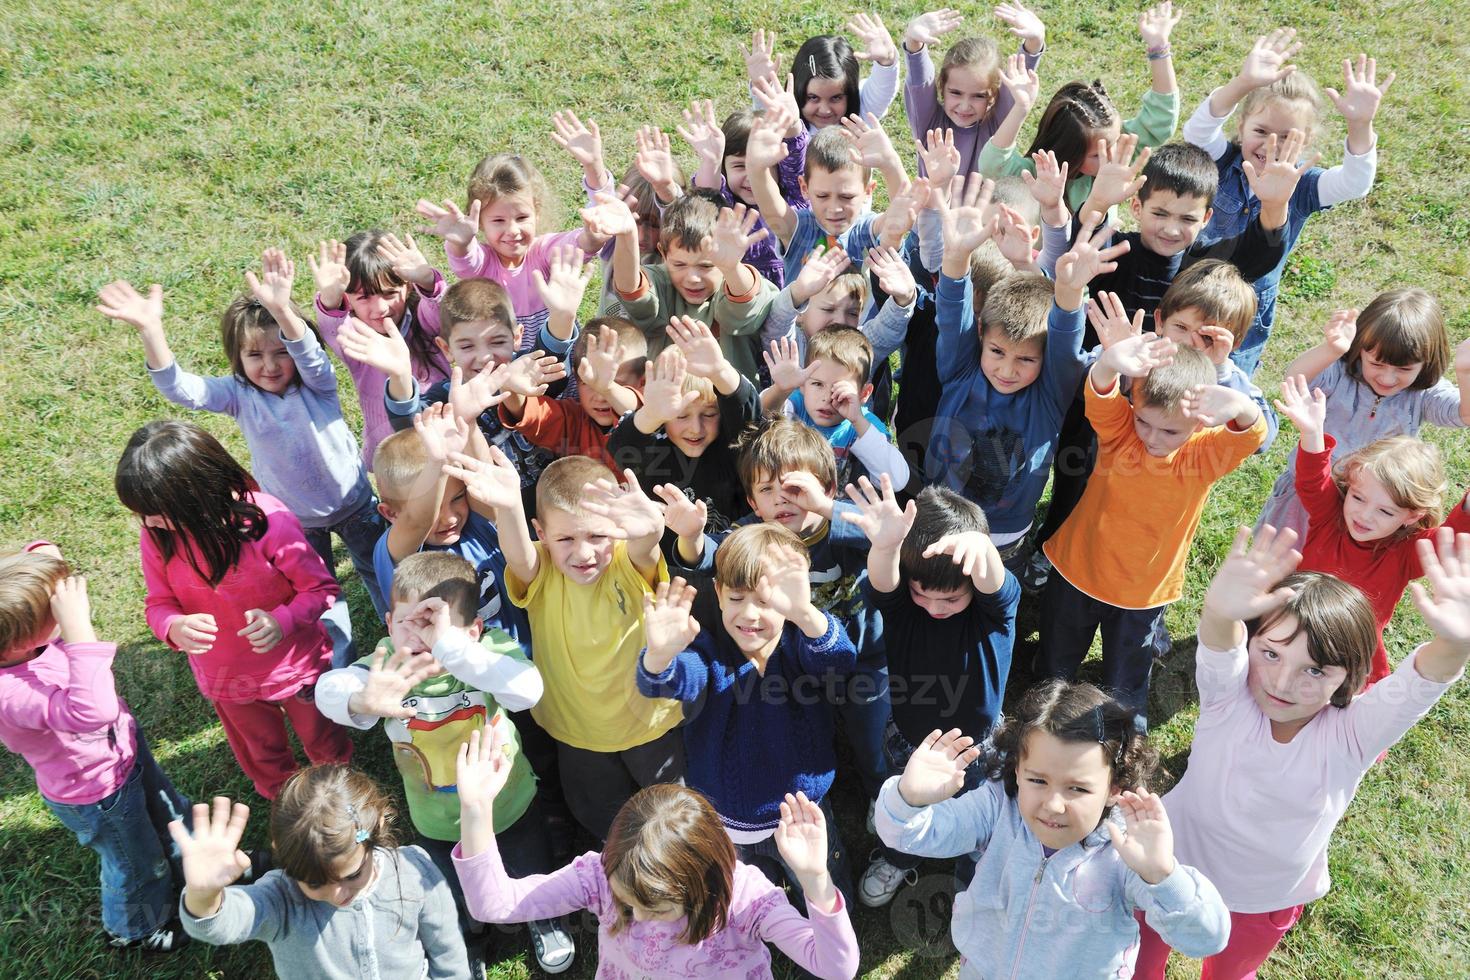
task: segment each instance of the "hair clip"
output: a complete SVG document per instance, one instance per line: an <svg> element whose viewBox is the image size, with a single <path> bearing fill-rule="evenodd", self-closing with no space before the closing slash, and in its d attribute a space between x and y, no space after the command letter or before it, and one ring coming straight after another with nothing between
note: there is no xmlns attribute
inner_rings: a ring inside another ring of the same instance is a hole
<svg viewBox="0 0 1470 980"><path fill-rule="evenodd" d="M810 75L814 77L817 76L817 68L814 55L809 54L808 59Z"/></svg>
<svg viewBox="0 0 1470 980"><path fill-rule="evenodd" d="M346 804L346 809L354 824L355 828L354 841L359 844L367 841L370 835L369 831L360 826L360 820L357 808L353 804Z"/></svg>

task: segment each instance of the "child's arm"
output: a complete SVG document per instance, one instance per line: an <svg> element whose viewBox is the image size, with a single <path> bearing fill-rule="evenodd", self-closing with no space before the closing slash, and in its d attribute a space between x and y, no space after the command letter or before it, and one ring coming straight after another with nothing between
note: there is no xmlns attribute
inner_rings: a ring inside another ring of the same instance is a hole
<svg viewBox="0 0 1470 980"><path fill-rule="evenodd" d="M851 644L841 626L835 626L826 613L816 607L811 601L810 582L811 565L807 556L785 545L768 546L763 556L766 570L756 588L757 595L763 594L771 610L796 626L807 640L823 640L833 628L842 635L837 642Z"/></svg>
<svg viewBox="0 0 1470 980"><path fill-rule="evenodd" d="M341 588L334 575L307 541L298 518L284 508L270 514L266 533L261 542L268 561L289 582L292 592L290 599L269 610L251 609L245 611L246 627L237 633L249 641L255 653L264 653L302 628L316 622L333 603L343 601Z"/></svg>
<svg viewBox="0 0 1470 980"><path fill-rule="evenodd" d="M330 343L337 326L346 315L345 292L350 282L350 274L346 264L346 247L342 242L319 240L317 258L308 254L307 261L317 286L316 306L318 314L318 326Z"/></svg>
<svg viewBox="0 0 1470 980"><path fill-rule="evenodd" d="M905 508L900 508L895 498L891 480L883 476L877 489L866 477L860 478L857 486L849 484L845 491L861 513L847 515L847 521L862 530L871 543L868 562L870 584L876 592L888 593L896 590L900 583L899 554L900 548L917 515L916 503L911 499Z"/></svg>
<svg viewBox="0 0 1470 980"><path fill-rule="evenodd" d="M1032 156L1036 172L1022 171L1021 179L1039 205L1039 215L1043 228L1058 228L1070 225L1071 215L1066 206L1065 195L1069 168L1067 163L1058 164L1055 154L1049 150L1040 150Z"/></svg>
<svg viewBox="0 0 1470 980"><path fill-rule="evenodd" d="M1265 149L1267 164L1258 172L1252 160L1243 161L1242 167L1251 190L1260 201L1259 223L1262 229L1272 233L1284 227L1289 216L1290 201L1300 179L1316 162L1321 154L1313 153L1301 160L1306 135L1298 130L1291 130L1287 138L1279 144L1274 133L1268 138Z"/></svg>
<svg viewBox="0 0 1470 980"><path fill-rule="evenodd" d="M901 776L889 778L882 787L875 811L875 824L881 841L907 853L931 857L954 856L976 850L987 842L999 813L998 802L1002 795L993 787L985 785L954 798L964 785L965 770L981 755L974 738L954 729L945 734L935 730L914 751Z"/></svg>
<svg viewBox="0 0 1470 980"><path fill-rule="evenodd" d="M92 623L86 580L79 576L71 575L55 583L50 599L50 612L61 632L60 642L67 656L68 677L59 684L47 683L34 676L14 689L20 693L15 696L7 695L6 715L29 728L81 734L99 731L113 724L122 710L112 666L116 651L115 644L98 642Z"/></svg>
<svg viewBox="0 0 1470 980"><path fill-rule="evenodd" d="M804 918L786 902L780 902L761 918L759 938L775 945L801 968L819 977L848 978L855 976L859 966L859 948L847 911L827 869L828 835L821 808L799 791L796 795L787 794L780 806L781 819L775 834L776 846L786 866L792 870L804 893L810 920Z"/></svg>
<svg viewBox="0 0 1470 980"><path fill-rule="evenodd" d="M565 378L566 366L561 358L538 350L522 355L510 363L500 383L505 396L500 403L500 410L508 418L518 422L524 414L526 399L544 396L550 384Z"/></svg>
<svg viewBox="0 0 1470 980"><path fill-rule="evenodd" d="M1295 40L1297 31L1292 28L1278 28L1268 35L1257 37L1240 70L1229 82L1215 89L1184 127L1183 136L1187 142L1205 149L1217 161L1229 147L1223 133L1223 124L1241 101L1255 89L1267 86L1292 74L1296 69L1289 61L1304 46Z"/></svg>
<svg viewBox="0 0 1470 980"><path fill-rule="evenodd" d="M541 299L548 311L547 328L553 336L562 341L571 340L575 329L575 319L592 273L591 264L583 261L583 256L575 246L553 248L548 257L548 271L544 277L539 269L531 269L532 280Z"/></svg>
<svg viewBox="0 0 1470 980"><path fill-rule="evenodd" d="M831 404L852 427L856 437L848 449L872 475L888 474L896 487L907 486L911 474L907 461L900 449L889 440L878 419L866 409L857 384L850 379L844 379L831 386Z"/></svg>
<svg viewBox="0 0 1470 980"><path fill-rule="evenodd" d="M1039 96L1039 79L1035 71L1028 66L1025 55L1018 53L1003 61L1000 70L1001 83L1012 104L986 145L995 149L991 152L1007 155L1015 155L1015 144L1021 128ZM982 170L988 176L1000 176L1002 172L1009 172L1009 168L991 173L988 167Z"/></svg>
<svg viewBox="0 0 1470 980"><path fill-rule="evenodd" d="M797 342L790 337L771 342L768 350L762 353L771 378L771 385L760 392L760 406L762 414L773 414L781 412L792 393L799 389L815 370L815 365L801 366L801 356Z"/></svg>
<svg viewBox="0 0 1470 980"><path fill-rule="evenodd" d="M434 659L429 653L395 650L390 653L380 647L373 655L367 669L357 664L328 671L320 676L315 687L314 704L324 716L342 726L365 730L374 726L379 718L409 719L415 716L415 710L402 704L412 688L440 671Z"/></svg>
<svg viewBox="0 0 1470 980"><path fill-rule="evenodd" d="M635 411L631 420L638 433L653 435L669 421L676 418L701 398L697 391L684 392L683 387L687 372L684 354L676 345L665 348L654 361L648 362L643 404Z"/></svg>
<svg viewBox="0 0 1470 980"><path fill-rule="evenodd" d="M1347 137L1343 162L1322 172L1317 184L1317 198L1322 208L1365 196L1371 190L1376 174L1376 135L1373 129L1373 119L1396 74L1391 72L1381 87L1376 84L1376 62L1365 55L1360 55L1355 69L1350 59L1344 59L1345 90L1340 94L1330 87L1325 90L1347 122Z"/></svg>
<svg viewBox="0 0 1470 980"><path fill-rule="evenodd" d="M616 379L620 367L627 358L626 347L619 340L616 332L604 322L598 332L587 332L585 354L577 367L577 374L580 384L603 396L619 417L638 408L639 402L637 392L618 383Z"/></svg>
<svg viewBox="0 0 1470 980"><path fill-rule="evenodd" d="M1295 570L1302 556L1293 547L1297 540L1297 533L1290 529L1279 531L1267 524L1251 543L1249 528L1239 527L1229 553L1207 590L1202 609L1198 631L1200 643L1211 650L1228 651L1244 646L1246 639L1245 623L1274 611L1293 597L1293 591L1276 585Z"/></svg>
<svg viewBox="0 0 1470 980"><path fill-rule="evenodd" d="M934 67L929 48L937 44L943 36L959 27L963 18L958 11L946 8L920 14L908 22L903 33L902 44L908 71L904 94L905 113L910 122L912 134L917 138L924 138L924 129L940 113L935 88L936 79Z"/></svg>
<svg viewBox="0 0 1470 980"><path fill-rule="evenodd" d="M1105 395L1112 393L1120 376L1139 378L1146 376L1150 370L1172 363L1177 347L1172 341L1147 334L1125 339L1104 350L1089 372L1090 384L1096 394Z"/></svg>
<svg viewBox="0 0 1470 980"><path fill-rule="evenodd" d="M941 219L944 238L944 256L941 268L942 275L948 279L968 280L970 254L994 234L995 222L986 218L985 212L990 203L994 183L972 174L960 192L957 178L950 194L957 200L947 201L943 196L935 202Z"/></svg>
<svg viewBox="0 0 1470 980"><path fill-rule="evenodd" d="M637 218L626 203L612 195L599 194L596 198L598 203L595 218L599 232L612 238L614 242L612 261L613 286L621 298L636 296L644 286L638 242ZM584 221L588 220L591 208L582 212Z"/></svg>
<svg viewBox="0 0 1470 980"><path fill-rule="evenodd" d="M411 402L418 390L412 366L411 353L401 333L390 319L386 333L380 333L350 315L342 324L337 335L337 344L342 355L381 371L387 378L383 395L387 401L398 403Z"/></svg>
<svg viewBox="0 0 1470 980"><path fill-rule="evenodd" d="M746 164L757 209L783 249L789 244L797 228L798 220L795 210L782 198L774 170L789 153L784 142L786 130L795 122L783 108L775 112L768 112L754 121L747 143Z"/></svg>
<svg viewBox="0 0 1470 980"><path fill-rule="evenodd" d="M668 135L656 127L645 124L638 130L635 137L635 165L639 173L653 189L658 200L665 205L672 203L683 192L678 183Z"/></svg>
<svg viewBox="0 0 1470 980"><path fill-rule="evenodd" d="M498 447L489 446L485 458L481 459L461 452L452 453L444 469L446 476L462 481L472 500L480 505L491 509L508 570L524 583L530 583L535 579L540 567L540 556L532 541L525 515L519 474L509 459Z"/></svg>
<svg viewBox="0 0 1470 980"><path fill-rule="evenodd" d="M1097 141L1099 156L1098 173L1094 178L1087 197L1076 213L1084 218L1088 213L1108 214L1112 208L1133 196L1144 185L1146 178L1140 173L1151 156L1152 149L1146 146L1133 158L1139 142L1137 135L1125 132L1110 146L1102 140Z"/></svg>
<svg viewBox="0 0 1470 980"><path fill-rule="evenodd" d="M914 313L918 292L917 284L904 256L892 248L875 248L869 252L865 270L877 278L879 288L887 297L877 312L860 323L860 330L868 339L874 350L873 364L876 368L886 361L892 352L902 346L906 338L908 325Z"/></svg>
<svg viewBox="0 0 1470 980"><path fill-rule="evenodd" d="M280 329L280 334L303 385L315 392L335 397L337 390L337 379L331 362L291 302L291 295L295 272L294 263L281 250L272 248L262 253L262 272L259 278L249 269L245 274L248 287L254 297L267 311Z"/></svg>
<svg viewBox="0 0 1470 980"><path fill-rule="evenodd" d="M1178 91L1171 53L1170 39L1172 30L1182 18L1184 12L1174 13L1171 0L1164 1L1140 14L1138 28L1140 35L1146 46L1146 54L1149 64L1153 92L1163 95L1173 95Z"/></svg>
<svg viewBox="0 0 1470 980"><path fill-rule="evenodd" d="M467 630L452 623L448 604L443 599L431 597L420 602L411 614L411 618L421 618L429 624L423 635L425 641L431 644L432 660L461 682L493 695L506 711L520 711L529 709L539 702L544 690L542 678L534 664L526 658L522 647L513 637L496 628L490 628L478 639L471 636Z"/></svg>
<svg viewBox="0 0 1470 980"><path fill-rule="evenodd" d="M146 366L155 385L168 400L185 407L220 412L234 416L238 410L238 385L233 377L206 378L184 371L178 364L167 342L162 321L162 286L153 283L146 298L126 281L118 280L99 289L99 303L95 308L104 315L135 327L144 346Z"/></svg>
<svg viewBox="0 0 1470 980"><path fill-rule="evenodd" d="M1282 383L1282 397L1275 402L1277 409L1296 426L1299 434L1300 448L1304 453L1319 454L1326 452L1325 420L1326 412L1326 397L1320 389L1309 391L1307 379L1302 375L1286 376Z"/></svg>
<svg viewBox="0 0 1470 980"><path fill-rule="evenodd" d="M680 487L670 484L659 484L652 489L661 502L665 526L676 535L676 548L678 561L687 568L695 569L702 567L707 547L704 530L708 522L708 507L704 500L691 500Z"/></svg>
<svg viewBox="0 0 1470 980"><path fill-rule="evenodd" d="M185 881L183 907L187 913L197 919L212 917L220 911L224 898L224 890L250 868L250 859L239 847L249 815L249 807L241 803L232 804L227 797L215 796L212 807L201 802L193 805L192 832L186 829L181 818L168 824L170 834L179 849Z"/></svg>
<svg viewBox="0 0 1470 980"><path fill-rule="evenodd" d="M862 114L880 118L885 115L896 94L898 81L897 48L888 29L877 15L860 13L851 17L845 28L858 41L854 48L854 54L858 61L871 63L874 67L861 85L858 111Z"/></svg>
<svg viewBox="0 0 1470 980"><path fill-rule="evenodd" d="M1418 555L1429 584L1428 590L1418 582L1410 583L1409 590L1422 618L1434 635L1433 639L1417 651L1414 664L1421 677L1436 683L1447 683L1460 677L1470 656L1470 534L1454 534L1448 527L1436 531L1434 543L1424 538L1417 542Z"/></svg>
<svg viewBox="0 0 1470 980"><path fill-rule="evenodd" d="M433 224L420 228L423 233L444 239L446 252L457 275L463 275L464 270L476 265L472 253L478 250L477 236L480 222L481 203L478 199L472 202L468 213L462 212L454 202L447 199L443 201L443 207L439 207L424 199L420 199L416 206L417 213Z"/></svg>
<svg viewBox="0 0 1470 980"><path fill-rule="evenodd" d="M1453 365L1459 396L1459 417L1462 424L1470 427L1470 338L1466 338L1456 347Z"/></svg>
<svg viewBox="0 0 1470 980"><path fill-rule="evenodd" d="M960 567L962 573L969 576L977 591L985 595L994 595L1004 584L1006 571L1001 558L989 535L977 531L944 535L925 549L923 557L927 558L942 554L950 556L954 564Z"/></svg>
<svg viewBox="0 0 1470 980"><path fill-rule="evenodd" d="M1299 355L1286 368L1284 377L1304 376L1310 383L1346 354L1356 334L1356 321L1359 311L1355 309L1335 311L1323 328L1323 341Z"/></svg>
<svg viewBox="0 0 1470 980"><path fill-rule="evenodd" d="M732 208L720 209L709 243L709 256L724 278L723 292L727 296L744 296L757 290L761 280L754 268L745 263L745 256L752 245L770 235L768 230L755 228L761 216L754 210L738 203Z"/></svg>
<svg viewBox="0 0 1470 980"><path fill-rule="evenodd" d="M1115 851L1138 880L1128 880L1125 887L1130 904L1143 912L1146 920L1170 946L1192 957L1202 958L1219 952L1226 945L1230 930L1230 914L1214 886L1197 871L1175 861L1172 829L1161 797L1141 788L1120 793L1115 805L1125 820L1126 832L1110 821L1106 823Z"/></svg>
<svg viewBox="0 0 1470 980"><path fill-rule="evenodd" d="M1180 399L1180 406L1185 417L1197 421L1206 428L1224 425L1236 432L1243 432L1253 428L1263 414L1261 407L1247 395L1237 390L1216 384L1195 386Z"/></svg>
<svg viewBox="0 0 1470 980"><path fill-rule="evenodd" d="M426 451L426 462L410 490L407 500L388 530L388 554L395 564L420 549L435 524L447 485L444 467L451 452L462 452L468 443L470 422L457 417L447 402L427 408L414 417L414 428L423 440Z"/></svg>
<svg viewBox="0 0 1470 980"><path fill-rule="evenodd" d="M142 568L146 591L145 619L153 633L162 641L186 654L195 655L207 653L213 646L218 630L214 617L209 613L185 614L181 604L172 587L162 555L145 529L140 542Z"/></svg>
<svg viewBox="0 0 1470 980"><path fill-rule="evenodd" d="M1112 235L1111 224L1105 223L1096 231L1102 212L1093 211L1087 214L1070 251L1057 260L1054 283L1054 298L1057 308L1067 312L1081 311L1087 284L1097 277L1115 271L1117 267L1116 259L1128 253L1130 246L1126 239L1109 246Z"/></svg>
<svg viewBox="0 0 1470 980"><path fill-rule="evenodd" d="M719 396L733 396L740 387L742 376L725 357L717 339L706 324L687 316L671 319L666 330L669 338L681 353L688 373L709 380Z"/></svg>
<svg viewBox="0 0 1470 980"><path fill-rule="evenodd" d="M624 470L622 485L606 479L600 479L586 487L583 505L586 512L610 519L615 526L613 537L627 541L627 554L635 569L647 580L653 581L657 578L660 566L660 544L665 527L663 514L657 504L644 494L633 470Z"/></svg>
<svg viewBox="0 0 1470 980"><path fill-rule="evenodd" d="M695 100L682 112L683 124L676 126L676 132L695 152L698 164L693 180L694 187L716 190L724 189L723 161L726 141L723 131L716 117L712 100Z"/></svg>
<svg viewBox="0 0 1470 980"><path fill-rule="evenodd" d="M585 125L571 109L554 112L553 119L554 130L550 136L555 143L570 154L582 168L586 187L597 189L613 184L615 179L605 165L600 130L597 123L590 118Z"/></svg>
<svg viewBox="0 0 1470 980"><path fill-rule="evenodd" d="M902 193L908 188L909 180L902 161L877 116L871 115L865 118L851 114L840 122L851 145L854 159L862 166L872 168L881 173L891 198Z"/></svg>

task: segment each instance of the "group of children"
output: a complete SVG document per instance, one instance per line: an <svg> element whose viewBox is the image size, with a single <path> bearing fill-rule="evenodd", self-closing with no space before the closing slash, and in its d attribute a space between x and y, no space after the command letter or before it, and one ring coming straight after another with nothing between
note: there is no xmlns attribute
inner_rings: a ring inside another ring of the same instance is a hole
<svg viewBox="0 0 1470 980"><path fill-rule="evenodd" d="M859 961L847 903L887 904L926 858L957 858L953 932L965 976L1163 976L1170 948L1205 960L1206 977L1251 977L1309 902L1327 892L1327 842L1366 770L1433 705L1470 659L1470 510L1447 502L1443 461L1415 436L1422 424L1470 425L1470 340L1451 348L1439 303L1421 289L1393 289L1332 319L1271 401L1250 380L1276 318L1279 275L1309 216L1371 189L1381 85L1370 58L1346 63L1344 91L1325 90L1348 126L1344 162L1323 170L1308 151L1324 100L1291 59L1300 47L1289 29L1257 39L1236 76L1210 94L1171 143L1181 114L1169 38L1181 15L1166 1L1139 17L1151 86L1125 120L1100 82L1064 84L1047 104L1027 153L1015 141L1038 96L1046 27L1019 1L995 8L1021 50L973 35L931 52L962 20L950 9L917 15L901 35L916 168L905 162L878 122L898 93L899 47L877 16L803 43L783 77L774 37L758 31L746 55L753 106L719 121L711 102L693 102L676 128L698 161L687 182L664 132L646 126L621 182L606 168L598 125L560 111L553 138L583 169L582 227L542 235L548 189L524 156L488 155L470 175L467 202L417 203L457 280L450 285L412 238L374 229L318 246L312 314L294 306L295 263L269 248L220 322L230 374L204 378L180 367L166 340L161 287L103 286L98 310L138 330L151 379L170 402L233 415L252 454L250 471L192 422L154 421L132 435L116 468L117 497L139 519L148 626L186 659L242 770L270 806L269 854L239 850L250 808L222 797L191 805L162 772L112 678L114 648L93 633L84 582L47 542L0 558L0 740L31 763L47 806L102 859L102 921L115 947L265 941L281 977L481 975L486 923L527 922L540 967L562 972L577 953L564 917L585 908L596 917L599 976L769 976L769 942L816 976L853 977ZM1163 611L1183 594L1186 560L1212 486L1275 438L1279 410L1301 437L1251 540L1243 528L1205 595L1196 656L1201 709L1185 777L1160 799L1147 723L1150 670L1171 648ZM352 769L349 731L382 720L403 782L412 846L374 780ZM880 844L857 877L831 805L843 738ZM388 635L369 651L355 643L332 559L336 533ZM1022 592L1039 594L1038 686L1006 703ZM1434 638L1393 667L1382 633L1407 588ZM351 431L326 343L353 378L364 427ZM1074 680L1100 629L1102 687ZM578 320L596 260L604 275L595 318ZM884 176L889 206L873 212L874 169ZM574 829L600 849L571 859ZM1123 206L1137 230L1121 234L1108 217ZM299 769L286 721L313 765Z"/></svg>

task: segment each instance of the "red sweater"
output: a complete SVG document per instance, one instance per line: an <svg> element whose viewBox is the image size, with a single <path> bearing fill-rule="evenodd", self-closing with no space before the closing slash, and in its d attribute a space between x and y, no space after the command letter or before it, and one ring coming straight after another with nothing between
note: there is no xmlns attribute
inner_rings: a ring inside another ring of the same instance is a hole
<svg viewBox="0 0 1470 980"><path fill-rule="evenodd" d="M1436 529L1424 529L1389 540L1361 543L1353 539L1343 519L1343 498L1332 478L1332 453L1336 441L1328 434L1324 453L1310 453L1298 447L1295 487L1308 514L1309 524L1299 570L1329 573L1362 590L1372 606L1378 629L1378 641L1368 682L1371 686L1391 672L1382 635L1409 583L1424 574L1416 549L1416 541L1432 537ZM1470 533L1470 515L1463 500L1448 516L1444 523L1459 533Z"/></svg>

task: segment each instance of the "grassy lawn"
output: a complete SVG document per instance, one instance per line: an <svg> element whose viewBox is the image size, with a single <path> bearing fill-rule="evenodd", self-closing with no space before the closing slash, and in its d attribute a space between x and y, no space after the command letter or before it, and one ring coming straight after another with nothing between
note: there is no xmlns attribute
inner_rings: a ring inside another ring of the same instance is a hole
<svg viewBox="0 0 1470 980"><path fill-rule="evenodd" d="M227 370L218 341L217 316L265 245L282 245L300 260L314 241L371 226L412 230L418 196L462 198L468 171L484 152L512 149L534 159L557 190L549 224L568 222L579 199L578 168L547 139L551 111L568 106L600 122L614 171L629 163L635 127L650 120L670 129L690 97L716 97L722 115L745 99L738 44L756 26L775 27L788 58L803 37L840 28L847 11L809 1L716 9L679 0L462 4L368 0L319 5L276 0L89 4L59 0L0 7L0 386L8 407L0 439L0 545L10 549L40 535L57 541L88 578L100 636L119 643L118 679L166 771L194 799L221 792L257 804L183 662L153 639L143 622L136 526L110 489L115 460L130 431L151 418L182 416L151 388L133 332L94 313L96 287L115 277L165 284L169 336L183 365L207 373ZM1371 198L1313 219L1290 264L1274 338L1258 379L1270 387L1334 306L1360 306L1389 285L1422 284L1442 297L1455 339L1470 333L1470 310L1461 287L1470 273L1470 173L1464 166L1470 83L1448 65L1468 63L1455 5L1372 0L1271 3L1259 7L1192 4L1173 41L1187 113L1237 66L1252 36L1280 23L1296 25L1310 44L1298 62L1326 85L1340 85L1340 59L1364 45L1399 76L1380 116L1380 178ZM1366 780L1333 842L1331 895L1313 905L1262 974L1278 978L1470 976L1470 868L1460 843L1470 829L1465 744L1470 693L1455 690ZM72 977L263 976L270 966L264 947L192 948L162 960L101 949L96 862L46 811L26 765L0 756L0 957L5 975ZM1182 770L1197 709L1190 639L1203 587L1237 524L1251 522L1295 440L1288 427L1269 456L1251 461L1216 490L1191 559L1189 595L1168 616L1180 649L1154 682L1157 735L1174 775ZM1043 4L1050 31L1043 90L1072 77L1103 77L1127 114L1148 82L1132 3ZM855 914L869 976L916 978L954 975L942 866L888 909ZM858 800L847 778L838 791L846 838L860 872L868 852ZM363 766L397 788L384 737L375 732L356 737ZM1395 660L1425 637L1410 609L1392 627L1388 643ZM1470 479L1464 438L1430 432L1450 458L1456 487ZM227 417L189 415L245 458L243 440ZM356 582L349 587L360 637L380 635ZM1330 116L1318 142L1330 163L1340 159L1343 127ZM496 976L524 976L527 958L512 936ZM983 7L970 7L967 28L1000 36ZM592 976L595 956L587 933L574 976ZM251 842L263 844L263 806L251 826ZM888 128L906 138L900 105ZM303 262L298 302L311 298ZM883 10L896 35L903 16Z"/></svg>

